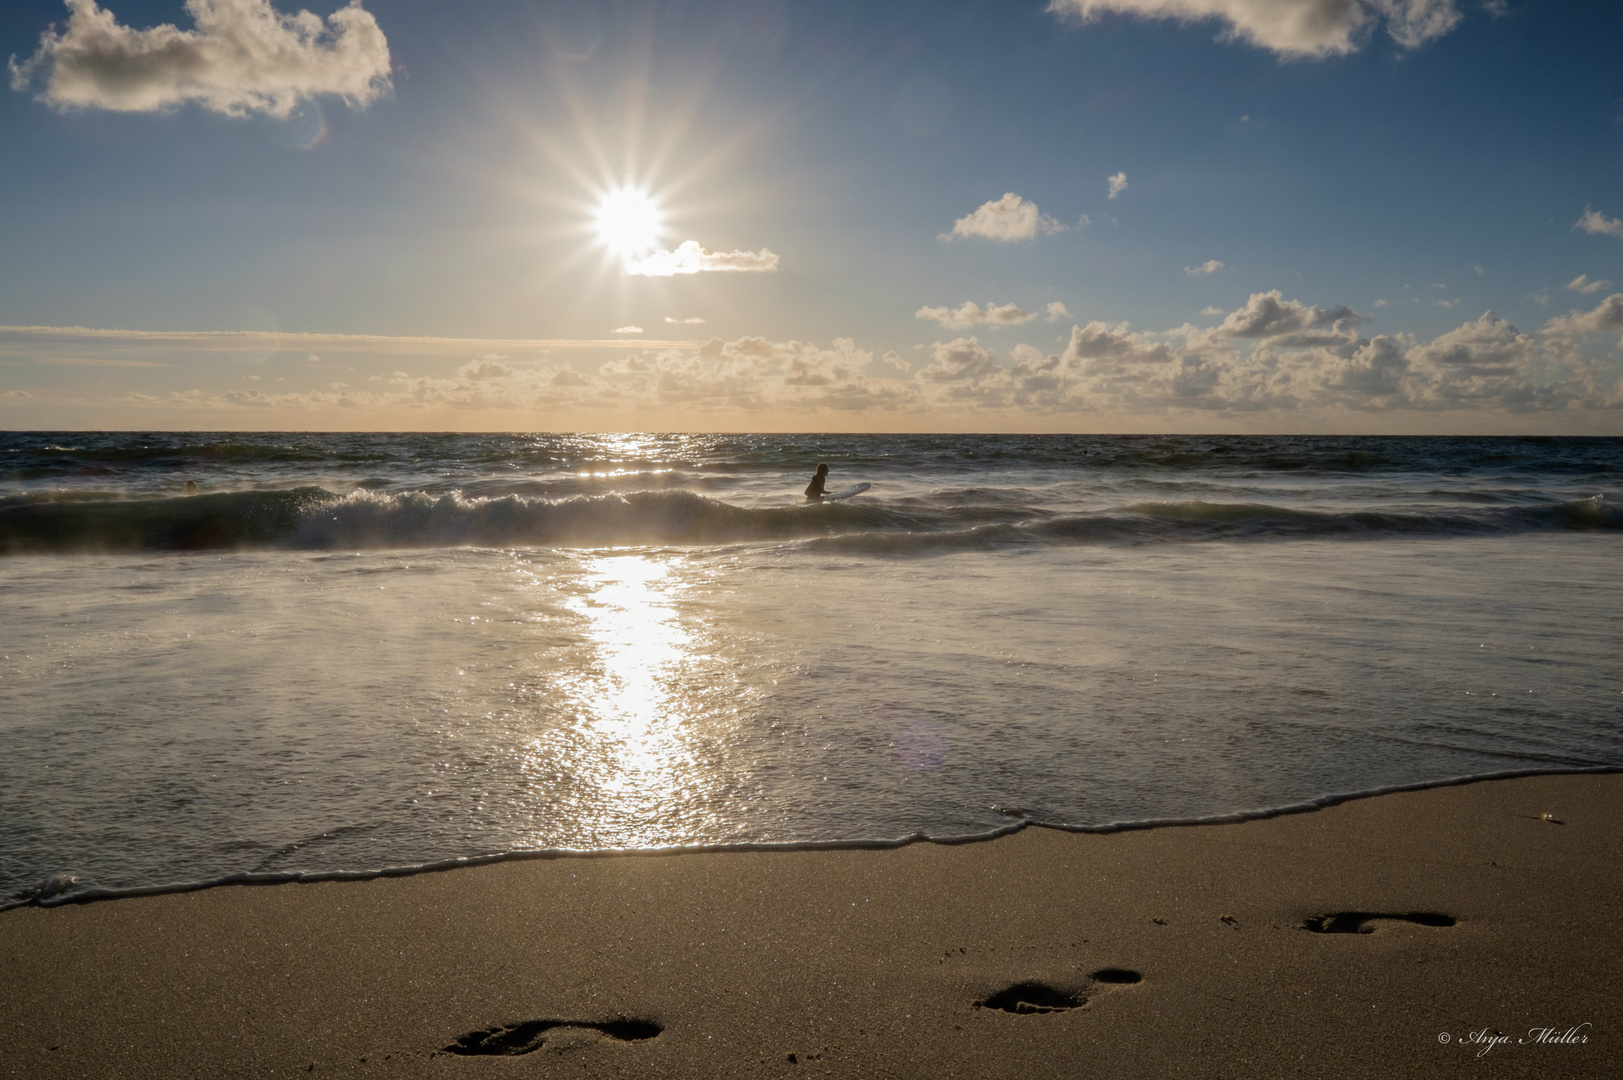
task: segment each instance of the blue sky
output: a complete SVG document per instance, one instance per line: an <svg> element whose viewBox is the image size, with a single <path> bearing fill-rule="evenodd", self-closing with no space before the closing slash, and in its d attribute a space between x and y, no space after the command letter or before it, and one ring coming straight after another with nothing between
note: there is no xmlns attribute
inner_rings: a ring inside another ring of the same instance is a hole
<svg viewBox="0 0 1623 1080"><path fill-rule="evenodd" d="M10 88L0 94L0 424L10 427L1528 432L1623 433L1623 146L1623 5L1505 0L1007 0L967 3L709 0L688 3L376 0L300 8L273 0L13 0L0 10L0 51L11 57ZM616 190L663 222L611 250L598 228L599 205Z"/></svg>

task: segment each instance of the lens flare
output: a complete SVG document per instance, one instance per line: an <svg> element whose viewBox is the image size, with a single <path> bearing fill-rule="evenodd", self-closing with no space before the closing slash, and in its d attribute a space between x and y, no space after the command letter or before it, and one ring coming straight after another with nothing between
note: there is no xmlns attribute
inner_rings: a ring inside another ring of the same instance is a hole
<svg viewBox="0 0 1623 1080"><path fill-rule="evenodd" d="M595 228L601 241L617 256L629 258L655 249L663 229L663 217L659 207L647 193L633 188L621 188L606 193L599 202L594 219Z"/></svg>

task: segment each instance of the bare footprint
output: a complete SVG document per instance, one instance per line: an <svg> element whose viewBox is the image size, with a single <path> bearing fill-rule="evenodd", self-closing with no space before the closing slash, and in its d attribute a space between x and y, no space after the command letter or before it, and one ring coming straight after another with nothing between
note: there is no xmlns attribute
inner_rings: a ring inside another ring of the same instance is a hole
<svg viewBox="0 0 1623 1080"><path fill-rule="evenodd" d="M1024 1015L1050 1013L1078 1008L1087 1004L1090 996L1083 990L1067 990L1034 980L1026 980L1008 987L973 1003L977 1007ZM1090 977L1092 984L1109 985L1128 985L1142 981L1141 974L1130 969L1110 967L1094 971Z"/></svg>
<svg viewBox="0 0 1623 1080"><path fill-rule="evenodd" d="M1429 927L1453 927L1457 921L1449 915L1432 912L1389 913L1356 911L1344 911L1309 918L1302 923L1301 928L1315 933L1328 934L1370 934L1377 928L1371 924L1382 921L1401 921Z"/></svg>
<svg viewBox="0 0 1623 1080"><path fill-rule="evenodd" d="M542 1019L468 1032L441 1049L442 1053L470 1056L513 1056L527 1054L539 1049L547 1042L548 1034L558 1029L591 1030L618 1041L640 1041L658 1036L664 1030L660 1024L649 1020L623 1019L603 1022Z"/></svg>

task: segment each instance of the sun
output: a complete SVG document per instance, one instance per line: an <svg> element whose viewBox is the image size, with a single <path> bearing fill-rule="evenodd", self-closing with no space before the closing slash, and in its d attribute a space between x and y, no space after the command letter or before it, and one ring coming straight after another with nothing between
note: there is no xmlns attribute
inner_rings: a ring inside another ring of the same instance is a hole
<svg viewBox="0 0 1623 1080"><path fill-rule="evenodd" d="M645 192L632 188L618 188L607 193L600 199L594 218L595 228L600 239L616 256L629 257L642 254L655 248L663 229L663 216L657 203Z"/></svg>

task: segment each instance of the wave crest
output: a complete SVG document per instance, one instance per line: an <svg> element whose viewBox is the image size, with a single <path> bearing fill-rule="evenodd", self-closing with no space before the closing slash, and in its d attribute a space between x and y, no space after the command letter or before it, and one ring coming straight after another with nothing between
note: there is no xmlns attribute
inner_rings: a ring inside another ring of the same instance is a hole
<svg viewBox="0 0 1623 1080"><path fill-rule="evenodd" d="M491 497L411 492L388 494L359 491L344 495L311 486L275 491L247 491L140 500L81 493L0 498L0 555L101 551L285 548L318 550L482 546L592 547L651 544L706 545L793 540L860 554L898 554L989 549L1018 544L1096 544L1265 539L1458 536L1547 531L1623 531L1623 512L1600 498L1446 513L1360 510L1333 511L1226 502L1141 502L1092 513L1055 516L1034 508L886 504L877 500L768 507L738 506L681 489L546 498L513 494Z"/></svg>

